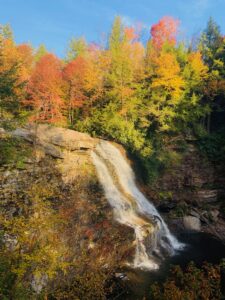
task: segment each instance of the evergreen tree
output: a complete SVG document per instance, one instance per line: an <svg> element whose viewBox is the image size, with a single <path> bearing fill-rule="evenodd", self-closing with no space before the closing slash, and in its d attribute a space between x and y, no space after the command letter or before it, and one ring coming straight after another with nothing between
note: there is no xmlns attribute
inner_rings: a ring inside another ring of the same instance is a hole
<svg viewBox="0 0 225 300"><path fill-rule="evenodd" d="M200 47L203 57L204 60L211 70L212 68L213 70L215 57L218 49L221 46L222 42L222 38L219 27L213 19L212 17L211 17L208 22L206 28L203 33L201 37L200 43Z"/></svg>

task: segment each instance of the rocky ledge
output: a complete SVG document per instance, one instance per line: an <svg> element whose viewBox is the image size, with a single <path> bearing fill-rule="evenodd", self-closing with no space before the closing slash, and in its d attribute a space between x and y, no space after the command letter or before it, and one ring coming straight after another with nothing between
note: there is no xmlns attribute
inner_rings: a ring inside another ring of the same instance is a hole
<svg viewBox="0 0 225 300"><path fill-rule="evenodd" d="M12 132L13 137L14 136L23 138L28 141L36 144L44 149L45 153L50 155L56 158L64 158L66 154L67 150L72 151L78 150L83 151L88 150L94 148L98 141L98 140L91 137L87 134L64 128L56 127L50 125L44 124L39 125L28 125L23 128L19 128Z"/></svg>

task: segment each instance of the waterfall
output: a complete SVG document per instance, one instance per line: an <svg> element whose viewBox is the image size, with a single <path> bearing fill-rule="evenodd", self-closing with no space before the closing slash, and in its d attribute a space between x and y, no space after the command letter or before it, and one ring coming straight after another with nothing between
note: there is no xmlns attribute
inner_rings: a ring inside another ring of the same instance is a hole
<svg viewBox="0 0 225 300"><path fill-rule="evenodd" d="M170 255L174 254L175 250L181 249L183 246L170 232L166 224L152 203L150 203L137 187L134 174L129 164L119 150L109 142L101 140L91 155L100 181L104 189L105 195L108 201L113 208L115 219L122 224L126 225L134 229L136 249L133 263L133 267L145 269L157 269L161 260L166 255Z"/></svg>

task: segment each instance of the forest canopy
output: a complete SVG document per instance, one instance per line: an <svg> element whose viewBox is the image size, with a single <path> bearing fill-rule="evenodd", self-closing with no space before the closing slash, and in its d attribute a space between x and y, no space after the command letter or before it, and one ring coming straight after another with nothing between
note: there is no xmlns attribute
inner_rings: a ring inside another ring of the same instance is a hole
<svg viewBox="0 0 225 300"><path fill-rule="evenodd" d="M225 39L218 26L211 17L206 28L196 39L189 42L181 40L179 34L180 21L169 16L165 16L149 29L149 38L147 43L143 43L141 34L142 30L140 25L128 27L123 24L122 19L118 16L114 21L106 46L86 42L84 37L70 39L66 56L62 59L51 53L42 44L38 49L34 49L30 44L15 44L12 31L9 25L1 25L0 32L0 105L1 122L3 127L9 127L22 122L44 122L67 127L116 141L122 144L142 160L148 160L156 154L156 144L159 149L168 136L191 136L204 137L211 132L220 131L224 124L224 109L225 79L224 65L225 61Z"/></svg>

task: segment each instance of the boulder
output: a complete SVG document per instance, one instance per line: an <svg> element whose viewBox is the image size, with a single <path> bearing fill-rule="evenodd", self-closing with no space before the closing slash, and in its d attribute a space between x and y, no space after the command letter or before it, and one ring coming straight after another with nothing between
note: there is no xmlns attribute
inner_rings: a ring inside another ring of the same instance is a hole
<svg viewBox="0 0 225 300"><path fill-rule="evenodd" d="M183 224L185 229L189 231L201 231L201 224L200 219L194 216L189 216L191 215L183 217Z"/></svg>

